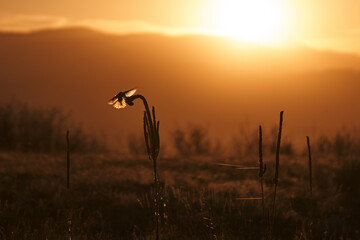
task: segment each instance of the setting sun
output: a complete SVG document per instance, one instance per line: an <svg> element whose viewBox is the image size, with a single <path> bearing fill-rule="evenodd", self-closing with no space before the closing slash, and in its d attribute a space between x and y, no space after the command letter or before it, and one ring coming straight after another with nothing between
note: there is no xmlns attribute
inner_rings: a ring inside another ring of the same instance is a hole
<svg viewBox="0 0 360 240"><path fill-rule="evenodd" d="M210 15L212 28L215 34L232 37L242 41L264 43L275 43L283 40L286 24L290 20L285 17L285 6L280 4L280 2L272 0L257 0L249 1L230 0L226 1L217 1L211 6Z"/></svg>

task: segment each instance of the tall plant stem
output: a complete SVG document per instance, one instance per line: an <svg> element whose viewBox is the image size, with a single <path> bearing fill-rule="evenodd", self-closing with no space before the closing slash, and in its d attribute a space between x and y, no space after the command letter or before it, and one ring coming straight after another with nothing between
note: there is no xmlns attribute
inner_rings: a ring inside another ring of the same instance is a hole
<svg viewBox="0 0 360 240"><path fill-rule="evenodd" d="M66 135L67 151L67 190L71 189L70 188L70 141L69 132L67 129Z"/></svg>
<svg viewBox="0 0 360 240"><path fill-rule="evenodd" d="M312 161L311 154L310 141L309 136L306 136L307 140L307 144L309 157L309 181L310 199L310 212L309 216L310 220L309 227L309 239L311 240L312 238L312 232L313 218L314 208L312 196Z"/></svg>
<svg viewBox="0 0 360 240"><path fill-rule="evenodd" d="M133 102L136 99L140 98L143 102L145 109L143 121L144 133L145 142L148 155L153 164L154 180L154 202L155 214L156 236L156 240L160 239L159 238L159 189L158 184L157 163L157 159L159 152L160 143L159 130L159 121L156 120L155 110L153 106L152 111L152 116L147 102L145 98L141 95L134 95L129 98L129 102Z"/></svg>
<svg viewBox="0 0 360 240"><path fill-rule="evenodd" d="M67 130L66 134L67 152L67 189L67 195L68 201L70 198L70 140L69 131ZM68 236L68 240L71 240L72 238L72 233L71 235L72 228L71 215L71 211L69 208L67 223L68 230L67 228Z"/></svg>
<svg viewBox="0 0 360 240"><path fill-rule="evenodd" d="M309 184L310 194L312 197L312 161L311 154L310 141L309 136L306 136L307 140L308 153L309 157Z"/></svg>
<svg viewBox="0 0 360 240"><path fill-rule="evenodd" d="M159 191L158 186L157 169L157 165L156 161L153 161L154 174L154 178L155 194L154 198L155 204L155 215L156 221L155 219L156 225L156 240L160 239L159 238Z"/></svg>
<svg viewBox="0 0 360 240"><path fill-rule="evenodd" d="M276 198L278 181L279 165L280 148L281 140L282 129L283 117L283 111L281 111L280 114L279 130L278 135L277 141L276 156L275 174L274 179L274 187L273 206L273 226L274 224L276 212Z"/></svg>
<svg viewBox="0 0 360 240"><path fill-rule="evenodd" d="M263 185L263 176L266 170L266 164L264 169L263 159L262 144L262 128L260 124L259 129L259 174L261 189L261 196L262 202L263 216L264 220L266 219L265 210L264 192Z"/></svg>

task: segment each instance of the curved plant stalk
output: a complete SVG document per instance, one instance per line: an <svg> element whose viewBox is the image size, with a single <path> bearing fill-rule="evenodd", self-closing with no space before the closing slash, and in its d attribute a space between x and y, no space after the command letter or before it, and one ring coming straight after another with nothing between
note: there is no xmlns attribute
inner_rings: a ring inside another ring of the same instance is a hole
<svg viewBox="0 0 360 240"><path fill-rule="evenodd" d="M133 101L137 99L141 99L144 105L145 109L143 118L143 122L144 136L146 147L147 153L150 160L153 164L154 180L154 210L155 214L156 236L156 240L159 240L159 216L160 218L159 209L159 189L157 167L157 160L159 153L160 146L159 125L159 121L156 120L155 110L154 106L151 113L147 102L144 96L137 94L138 95L133 95L137 89L132 89L125 92L120 92L108 102L110 105L114 105L115 108L123 108L128 105L130 106L134 105Z"/></svg>
<svg viewBox="0 0 360 240"><path fill-rule="evenodd" d="M141 95L135 95L127 99L131 102L139 97L143 102L145 108L143 120L144 137L146 146L147 153L149 158L153 163L154 181L154 201L155 213L156 235L156 240L160 239L159 238L159 193L158 178L157 167L157 160L159 153L160 146L159 125L159 121L156 120L155 109L156 108L152 107L152 115L151 115L146 99Z"/></svg>

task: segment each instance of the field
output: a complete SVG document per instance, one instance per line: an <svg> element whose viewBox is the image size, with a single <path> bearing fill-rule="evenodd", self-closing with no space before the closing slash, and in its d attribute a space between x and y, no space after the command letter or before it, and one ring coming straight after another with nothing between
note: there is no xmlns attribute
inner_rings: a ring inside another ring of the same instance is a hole
<svg viewBox="0 0 360 240"><path fill-rule="evenodd" d="M147 157L112 153L92 154L71 154L70 191L66 187L66 153L60 154L20 153L3 151L0 156L1 193L0 198L0 239L64 239L70 226L73 239L154 239L153 178L152 165ZM204 156L175 157L160 157L158 161L160 184L160 233L161 239L260 239L269 237L267 217L263 217L261 200L236 199L261 196L258 173L256 170L239 170L235 168L216 165L217 162L239 164L245 166L255 166L259 163L257 157L232 158ZM359 239L360 213L358 202L360 195L358 186L360 166L359 156L354 154L322 153L316 150L313 156L313 196L309 195L308 172L308 158L306 152L299 154L281 154L280 159L279 182L275 217L272 237L276 239ZM271 215L273 188L273 173L274 154L265 154L264 160L268 167L264 177L264 186L266 209ZM71 218L71 226L67 223Z"/></svg>

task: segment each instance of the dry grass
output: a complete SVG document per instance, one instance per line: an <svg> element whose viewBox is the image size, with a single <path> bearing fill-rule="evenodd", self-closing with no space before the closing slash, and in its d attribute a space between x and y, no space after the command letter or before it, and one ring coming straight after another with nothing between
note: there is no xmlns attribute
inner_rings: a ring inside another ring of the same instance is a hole
<svg viewBox="0 0 360 240"><path fill-rule="evenodd" d="M63 239L66 227L67 210L70 206L73 210L72 220L73 224L72 235L73 239L150 239L154 235L153 214L153 193L150 189L153 184L153 165L145 158L129 158L116 155L92 155L73 154L71 182L71 199L66 199L66 166L63 155L55 155L3 153L0 157L2 186L1 191L0 225L3 239ZM196 158L172 158L164 159L159 167L163 177L159 183L162 198L160 203L166 203L166 208L160 207L161 227L159 231L163 239L207 239L209 227L213 227L212 234L219 239L260 239L266 232L265 226L259 224L263 218L261 201L236 201L238 196L260 196L258 177L251 171L234 171L234 169L220 168L214 164L215 159L202 157ZM317 210L314 214L313 239L323 239L326 232L327 238L336 239L346 235L349 239L356 239L356 209L357 189L352 187L347 190L348 182L341 182L343 192L338 192L334 180L339 181L335 176L347 176L352 168L345 168L341 171L339 165L326 165L326 159L320 159L314 168L314 182L323 184L320 188L316 186L313 195ZM306 174L308 166L303 161L304 157L300 155L295 157L283 157L281 178L277 201L278 212L274 229L274 237L281 239L296 239L307 231L305 227L309 217L309 208L306 196L307 187ZM274 165L269 163L268 170L264 177L264 198L271 198L272 180ZM251 159L243 159L243 165L251 165L256 163ZM347 197L350 193L354 198L351 203ZM328 179L328 183L316 179ZM212 226L208 220L203 218L211 219Z"/></svg>
<svg viewBox="0 0 360 240"><path fill-rule="evenodd" d="M316 163L311 162L310 143L308 139L309 165L306 161L306 151L302 154L282 155L281 181L278 181L282 117L280 122L275 162L266 162L266 173L263 159L274 155L263 152L262 129L259 128L259 149L258 156L249 154L240 158L226 158L209 156L178 156L163 158L159 166L156 161L159 150L159 139L155 138L159 130L154 111L145 111L144 124L144 134L147 141L149 157L139 155L135 157L109 153L103 154L87 154L71 153L71 176L70 180L70 164L69 137L66 163L63 155L10 152L0 152L0 239L62 239L67 233L69 224L65 221L71 208L71 236L75 239L153 239L154 235L161 239L260 239L264 237L271 237L275 239L359 239L360 211L358 204L360 193L357 184L360 159L355 150L352 154L339 155L337 150L333 154L316 151L319 143L315 141ZM277 213L272 216L276 222L270 236L264 218L268 219L266 199L274 198L274 183L279 184L279 188L275 190ZM244 171L216 165L220 160L234 166L259 166L252 168L259 171L258 177L253 170ZM261 196L262 201L236 200L243 196ZM331 145L338 146L340 137L338 135ZM157 219L157 228L153 225L154 213ZM309 202L308 191L309 186L312 193ZM161 171L161 180L157 177Z"/></svg>

